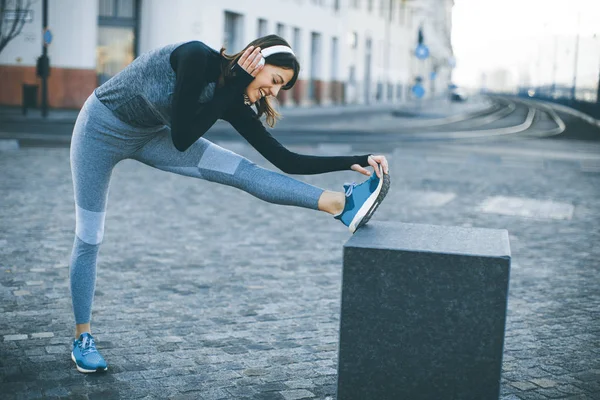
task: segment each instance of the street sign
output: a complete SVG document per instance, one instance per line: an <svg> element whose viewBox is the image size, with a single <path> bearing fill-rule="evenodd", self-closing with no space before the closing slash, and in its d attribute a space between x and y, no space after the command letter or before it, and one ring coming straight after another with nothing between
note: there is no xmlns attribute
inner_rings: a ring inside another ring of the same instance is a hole
<svg viewBox="0 0 600 400"><path fill-rule="evenodd" d="M22 20L25 22L31 22L33 19L33 14L32 10L5 10L3 13L3 19L6 21Z"/></svg>
<svg viewBox="0 0 600 400"><path fill-rule="evenodd" d="M415 97L419 98L419 99L423 97L425 93L425 90L423 86L419 84L415 84L412 88L412 92Z"/></svg>
<svg viewBox="0 0 600 400"><path fill-rule="evenodd" d="M53 36L49 28L46 28L43 33L43 41L45 46L47 46L51 44L53 37Z"/></svg>
<svg viewBox="0 0 600 400"><path fill-rule="evenodd" d="M417 58L423 60L428 58L429 56L429 50L427 46L423 44L419 44L421 45L418 45L415 51L415 54Z"/></svg>
<svg viewBox="0 0 600 400"><path fill-rule="evenodd" d="M431 80L435 80L437 76L437 73L433 71L430 74L430 78Z"/></svg>

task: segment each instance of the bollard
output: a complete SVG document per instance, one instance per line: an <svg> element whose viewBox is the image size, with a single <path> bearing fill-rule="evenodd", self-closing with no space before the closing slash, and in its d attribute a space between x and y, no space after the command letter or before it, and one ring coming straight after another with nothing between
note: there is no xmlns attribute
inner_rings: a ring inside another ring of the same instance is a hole
<svg viewBox="0 0 600 400"><path fill-rule="evenodd" d="M28 108L37 108L37 103L38 85L32 84L22 84L22 113L26 116Z"/></svg>
<svg viewBox="0 0 600 400"><path fill-rule="evenodd" d="M402 223L374 222L357 231L345 245L344 250L338 369L338 400L421 400L483 400L499 398L510 267L510 249L507 231L475 228L449 227Z"/></svg>

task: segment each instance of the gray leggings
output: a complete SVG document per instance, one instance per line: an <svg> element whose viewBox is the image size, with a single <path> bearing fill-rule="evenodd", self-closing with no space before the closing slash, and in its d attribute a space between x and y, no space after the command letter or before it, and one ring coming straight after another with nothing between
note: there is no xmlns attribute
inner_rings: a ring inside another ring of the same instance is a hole
<svg viewBox="0 0 600 400"><path fill-rule="evenodd" d="M103 238L107 198L112 170L119 161L130 158L162 170L236 187L270 203L316 209L323 190L281 174L261 168L252 162L205 139L201 138L182 154L173 146L170 136L170 129L166 126L151 128L138 128L121 121L92 94L85 103L76 121L71 144L70 155L76 207L76 234L70 264L70 281L75 323L90 323L96 276L96 266L98 251Z"/></svg>

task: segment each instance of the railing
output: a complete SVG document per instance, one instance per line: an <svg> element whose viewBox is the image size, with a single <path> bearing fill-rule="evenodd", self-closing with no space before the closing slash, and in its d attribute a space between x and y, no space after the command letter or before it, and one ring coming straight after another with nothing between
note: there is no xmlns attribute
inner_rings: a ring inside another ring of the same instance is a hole
<svg viewBox="0 0 600 400"><path fill-rule="evenodd" d="M493 91L495 92L487 91L484 93L489 94L514 95L523 98L529 98L552 102L570 107L586 114L596 119L600 119L600 99L594 89L578 89L575 98L573 98L573 90L569 87L561 87L544 86L542 87L533 87L519 88L516 93L512 93Z"/></svg>

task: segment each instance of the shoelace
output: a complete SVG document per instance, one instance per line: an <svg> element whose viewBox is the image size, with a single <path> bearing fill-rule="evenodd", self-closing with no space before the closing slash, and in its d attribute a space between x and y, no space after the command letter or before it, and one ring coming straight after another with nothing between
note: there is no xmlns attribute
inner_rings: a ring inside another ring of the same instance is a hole
<svg viewBox="0 0 600 400"><path fill-rule="evenodd" d="M82 350L82 355L84 356L88 354L93 352L97 352L93 338L84 337L83 341L81 342L80 347Z"/></svg>
<svg viewBox="0 0 600 400"><path fill-rule="evenodd" d="M354 187L355 187L358 185L354 182L350 183L346 183L345 186L348 186L346 190L345 196L348 197L352 194Z"/></svg>

